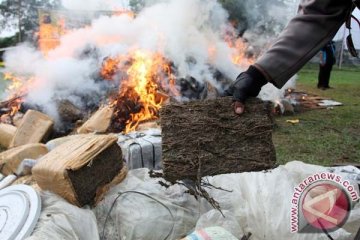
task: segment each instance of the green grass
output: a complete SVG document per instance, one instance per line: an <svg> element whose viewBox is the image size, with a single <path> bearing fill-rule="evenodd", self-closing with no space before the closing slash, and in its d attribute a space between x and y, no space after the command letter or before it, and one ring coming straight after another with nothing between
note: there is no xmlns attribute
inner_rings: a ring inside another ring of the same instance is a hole
<svg viewBox="0 0 360 240"><path fill-rule="evenodd" d="M337 107L331 110L314 110L288 117L283 116L276 118L277 127L274 132L273 138L277 153L278 162L282 164L289 161L298 160L312 164L329 165L335 163L356 162L360 162L360 69L352 68L348 68L338 69L336 66L332 72L330 84L334 89L324 91L316 89L318 69L316 65L308 65L299 72L299 77L297 85L297 90L302 90L335 100L343 103L345 106ZM299 119L301 123L293 125L285 122L289 119Z"/></svg>
<svg viewBox="0 0 360 240"><path fill-rule="evenodd" d="M5 81L3 77L4 77L2 72L1 69L0 67L0 97L1 95L5 89ZM1 98L0 100L1 102Z"/></svg>

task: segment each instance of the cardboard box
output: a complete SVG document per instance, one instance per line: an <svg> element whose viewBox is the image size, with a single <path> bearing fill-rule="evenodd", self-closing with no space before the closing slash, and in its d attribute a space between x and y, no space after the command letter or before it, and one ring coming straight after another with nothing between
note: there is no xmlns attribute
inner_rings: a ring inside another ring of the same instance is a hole
<svg viewBox="0 0 360 240"><path fill-rule="evenodd" d="M1 173L6 175L10 175L11 174L16 173L19 166L24 159L37 159L44 155L48 153L47 147L43 144L37 143L35 144L28 144L18 147L10 149L1 153L0 154L0 159Z"/></svg>
<svg viewBox="0 0 360 240"><path fill-rule="evenodd" d="M113 108L109 106L104 106L106 107L101 108L90 117L77 131L77 133L81 134L92 133L96 132L97 133L103 133L107 132L108 128L110 127L114 109Z"/></svg>
<svg viewBox="0 0 360 240"><path fill-rule="evenodd" d="M83 206L87 204L94 205L96 197L98 191L112 181L120 172L123 167L121 148L117 144L117 137L105 135L91 135L80 139L71 140L59 146L43 157L36 166L32 169L33 175L38 184L41 189L51 191L61 196L73 204L79 206Z"/></svg>
<svg viewBox="0 0 360 240"><path fill-rule="evenodd" d="M0 145L5 148L9 148L12 140L13 139L17 129L15 126L8 124L0 124Z"/></svg>
<svg viewBox="0 0 360 240"><path fill-rule="evenodd" d="M25 115L15 134L13 139L9 147L16 147L27 144L34 143L39 143L46 139L52 130L54 122L50 117L42 113L32 110L28 110Z"/></svg>

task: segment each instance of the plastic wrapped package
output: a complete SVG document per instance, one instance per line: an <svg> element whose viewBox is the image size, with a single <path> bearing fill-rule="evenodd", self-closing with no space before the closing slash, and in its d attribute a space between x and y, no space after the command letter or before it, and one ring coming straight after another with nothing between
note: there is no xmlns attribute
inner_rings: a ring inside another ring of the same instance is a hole
<svg viewBox="0 0 360 240"><path fill-rule="evenodd" d="M82 209L70 204L61 198L49 192L43 192L41 196L42 204L42 211L38 222L31 236L26 239L29 240L42 240L46 239L57 240L99 240L99 235L95 216L91 210Z"/></svg>
<svg viewBox="0 0 360 240"><path fill-rule="evenodd" d="M125 135L119 135L118 143L122 150L124 159L130 169L134 169L145 168L158 170L162 169L161 158L162 153L161 140L161 133L160 129L150 129L145 131L137 132Z"/></svg>
<svg viewBox="0 0 360 240"><path fill-rule="evenodd" d="M179 239L189 234L195 228L196 222L201 214L212 209L207 203L200 204L194 197L184 192L188 189L182 186L176 185L165 188L159 184L159 179L150 178L148 169L138 169L129 171L126 179L120 184L110 190L103 201L98 204L94 211L98 221L98 226L101 239L121 239L144 240Z"/></svg>

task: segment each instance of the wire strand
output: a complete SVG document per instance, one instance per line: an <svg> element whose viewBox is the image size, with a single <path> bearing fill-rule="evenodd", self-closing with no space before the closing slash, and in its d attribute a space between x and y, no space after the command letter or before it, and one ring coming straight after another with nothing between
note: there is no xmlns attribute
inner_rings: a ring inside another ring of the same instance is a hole
<svg viewBox="0 0 360 240"><path fill-rule="evenodd" d="M165 204L153 197L147 194L141 192L135 191L124 191L126 192L121 192L117 193L120 194L115 198L105 219L105 220L102 233L102 238L100 239L106 239L105 236L105 230L107 223L109 217L118 199L122 196L126 194L132 193L141 195L151 199L156 202L163 206L169 213L172 219L172 226L169 232L164 239L165 240L169 238L175 226L175 218L169 207L165 205Z"/></svg>

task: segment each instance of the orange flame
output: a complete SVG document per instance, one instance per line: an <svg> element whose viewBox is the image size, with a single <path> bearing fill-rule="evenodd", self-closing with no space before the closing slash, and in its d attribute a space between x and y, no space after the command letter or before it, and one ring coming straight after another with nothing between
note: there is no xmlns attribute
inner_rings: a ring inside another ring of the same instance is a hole
<svg viewBox="0 0 360 240"><path fill-rule="evenodd" d="M11 73L7 72L8 73L4 73L4 78L5 80L10 82L5 91L8 94L9 98L12 98L24 95L29 92L29 88L34 88L33 83L35 79L33 78L35 77L29 77L17 76Z"/></svg>
<svg viewBox="0 0 360 240"><path fill-rule="evenodd" d="M114 58L109 58L104 61L101 71L101 76L108 80L113 80L116 73L120 71L125 79L121 81L118 94L112 102L115 107L115 121L119 121L119 128L124 128L123 132L127 133L135 130L140 123L145 121L157 119L159 111L166 97L160 90L169 92L172 95L179 96L178 92L175 86L175 78L172 73L170 65L161 54L140 50L136 50L125 56L121 56Z"/></svg>
<svg viewBox="0 0 360 240"><path fill-rule="evenodd" d="M28 78L16 76L14 74L10 73L5 73L3 78L7 81L10 81L10 83L8 87L7 87L5 91L8 95L8 100L4 102L7 102L7 108L10 110L6 113L1 117L5 120L6 116L13 117L20 109L21 105L24 101L24 97L23 97L29 90L29 86L31 86L33 81L34 81L34 78Z"/></svg>
<svg viewBox="0 0 360 240"><path fill-rule="evenodd" d="M131 96L126 96L133 99L142 105L140 112L131 114L131 118L126 123L125 133L135 130L139 123L144 121L156 119L159 117L157 115L163 101L157 102L156 99L157 90L159 89L157 83L159 79L159 74L163 69L167 69L167 65L160 54L154 54L138 50L132 55L133 63L127 71L128 78L122 84L120 90L120 96L123 96L129 93L129 89L132 89Z"/></svg>
<svg viewBox="0 0 360 240"><path fill-rule="evenodd" d="M112 80L114 75L115 75L118 70L118 66L120 62L120 59L118 58L108 58L106 59L105 59L102 65L102 67L100 73L101 77L107 80Z"/></svg>
<svg viewBox="0 0 360 240"><path fill-rule="evenodd" d="M242 38L236 37L236 33L233 31L229 30L223 37L225 41L231 49L232 51L231 56L229 56L234 64L240 66L244 68L254 63L256 59L255 56L250 56L248 53L249 47L248 45Z"/></svg>
<svg viewBox="0 0 360 240"><path fill-rule="evenodd" d="M113 15L116 16L126 15L130 17L131 18L135 18L135 13L130 10L126 9L123 9L119 8L121 9L115 9Z"/></svg>
<svg viewBox="0 0 360 240"><path fill-rule="evenodd" d="M247 66L252 64L255 62L255 58L251 56L247 56L247 49L248 47L246 43L240 38L233 42L233 45L230 45L232 49L234 49L233 53L231 57L233 63L237 65L243 66Z"/></svg>
<svg viewBox="0 0 360 240"><path fill-rule="evenodd" d="M65 26L65 19L52 19L52 16L49 14L44 14L40 19L40 24L38 35L38 43L40 51L46 56L47 56L48 52L54 49L58 46L60 45L60 37L66 33Z"/></svg>

